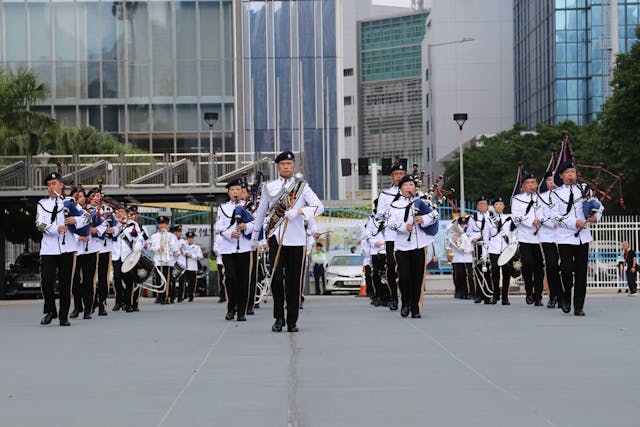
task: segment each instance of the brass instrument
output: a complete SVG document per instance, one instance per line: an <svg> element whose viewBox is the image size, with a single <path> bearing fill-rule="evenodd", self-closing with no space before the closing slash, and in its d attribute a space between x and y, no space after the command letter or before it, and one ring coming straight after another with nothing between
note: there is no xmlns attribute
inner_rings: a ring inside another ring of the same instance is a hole
<svg viewBox="0 0 640 427"><path fill-rule="evenodd" d="M288 188L284 188L276 195L274 203L267 216L268 221L265 233L267 237L271 237L284 220L286 211L290 209L295 204L302 194L307 182L303 180L301 175L297 175L293 183Z"/></svg>

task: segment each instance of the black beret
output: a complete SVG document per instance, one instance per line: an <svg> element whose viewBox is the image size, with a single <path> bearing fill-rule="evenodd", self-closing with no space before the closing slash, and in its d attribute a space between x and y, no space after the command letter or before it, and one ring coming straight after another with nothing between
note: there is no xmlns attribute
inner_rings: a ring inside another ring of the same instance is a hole
<svg viewBox="0 0 640 427"><path fill-rule="evenodd" d="M85 190L82 186L76 186L72 188L70 192L70 196L74 196L77 193L82 193L86 195L87 194Z"/></svg>
<svg viewBox="0 0 640 427"><path fill-rule="evenodd" d="M295 157L292 151L284 151L277 156L274 161L276 164L284 160L291 160L295 161Z"/></svg>
<svg viewBox="0 0 640 427"><path fill-rule="evenodd" d="M523 182L529 179L537 179L534 173L533 172L523 171L521 182Z"/></svg>
<svg viewBox="0 0 640 427"><path fill-rule="evenodd" d="M404 183L409 182L411 182L415 184L415 181L414 176L410 175L404 175L400 180L398 184L398 187L401 187Z"/></svg>
<svg viewBox="0 0 640 427"><path fill-rule="evenodd" d="M195 233L193 231L189 231L186 233L186 237L189 238L193 238L195 237Z"/></svg>
<svg viewBox="0 0 640 427"><path fill-rule="evenodd" d="M138 207L134 205L131 205L127 207L127 210L130 212L138 213Z"/></svg>
<svg viewBox="0 0 640 427"><path fill-rule="evenodd" d="M171 231L174 232L182 232L182 226L180 225L173 225L175 226L171 227Z"/></svg>
<svg viewBox="0 0 640 427"><path fill-rule="evenodd" d="M226 185L226 188L229 189L234 186L242 186L243 182L241 179L230 180Z"/></svg>
<svg viewBox="0 0 640 427"><path fill-rule="evenodd" d="M491 203L493 205L498 202L500 202L505 203L503 198L500 196L498 196L494 198Z"/></svg>
<svg viewBox="0 0 640 427"><path fill-rule="evenodd" d="M394 164L391 169L391 173L395 172L396 171L406 171L406 167L402 164Z"/></svg>
<svg viewBox="0 0 640 427"><path fill-rule="evenodd" d="M552 171L548 171L544 173L543 179L547 180L546 179L553 176L553 172Z"/></svg>
<svg viewBox="0 0 640 427"><path fill-rule="evenodd" d="M488 199L484 195L480 195L480 196L476 198L476 203L480 202L481 201L487 201L488 203Z"/></svg>
<svg viewBox="0 0 640 427"><path fill-rule="evenodd" d="M60 173L56 172L53 172L49 174L44 178L44 185L47 185L48 182L52 180L57 180L61 182L65 182L63 181L63 177Z"/></svg>
<svg viewBox="0 0 640 427"><path fill-rule="evenodd" d="M467 224L469 221L470 216L459 216L457 220L459 224Z"/></svg>
<svg viewBox="0 0 640 427"><path fill-rule="evenodd" d="M571 160L569 160L559 165L557 172L559 174L563 173L564 171L570 168L575 168L576 166L575 162L574 162Z"/></svg>
<svg viewBox="0 0 640 427"><path fill-rule="evenodd" d="M157 220L157 223L160 224L169 224L169 218L165 216L159 216Z"/></svg>

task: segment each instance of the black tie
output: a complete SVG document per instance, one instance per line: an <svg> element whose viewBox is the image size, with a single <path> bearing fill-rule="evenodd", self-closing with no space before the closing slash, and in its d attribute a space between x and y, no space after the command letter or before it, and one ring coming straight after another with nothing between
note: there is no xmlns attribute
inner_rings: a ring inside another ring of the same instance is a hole
<svg viewBox="0 0 640 427"><path fill-rule="evenodd" d="M574 196L573 192L572 187L569 187L570 193L569 199L567 205L567 209L565 213L565 216L569 214L574 203Z"/></svg>
<svg viewBox="0 0 640 427"><path fill-rule="evenodd" d="M57 197L54 201L54 206L51 215L51 223L52 225L55 221L56 222L58 211L58 206Z"/></svg>
<svg viewBox="0 0 640 427"><path fill-rule="evenodd" d="M531 198L526 209L525 214L526 216L529 213L534 203L533 197L531 194Z"/></svg>
<svg viewBox="0 0 640 427"><path fill-rule="evenodd" d="M502 225L502 219L500 214L498 224L498 233L501 229Z"/></svg>
<svg viewBox="0 0 640 427"><path fill-rule="evenodd" d="M485 225L485 218L483 215L480 229L481 233L484 229Z"/></svg>

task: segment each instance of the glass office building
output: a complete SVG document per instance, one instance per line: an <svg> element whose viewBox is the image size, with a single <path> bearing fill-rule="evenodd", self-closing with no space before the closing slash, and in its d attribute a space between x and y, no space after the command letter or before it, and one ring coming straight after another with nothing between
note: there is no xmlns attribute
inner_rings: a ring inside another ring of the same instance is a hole
<svg viewBox="0 0 640 427"><path fill-rule="evenodd" d="M289 149L299 154L298 165L320 198L338 198L338 158L337 151L339 134L337 71L337 30L336 0L260 1L242 0L243 35L244 99L245 143L248 150L255 150L258 157Z"/></svg>
<svg viewBox="0 0 640 427"><path fill-rule="evenodd" d="M516 0L514 4L515 28L516 86L516 121L532 128L538 123L557 123L567 120L582 124L597 118L603 102L610 94L610 79L616 54L628 51L635 38L635 29L639 24L640 0L556 0L552 2L545 0Z"/></svg>
<svg viewBox="0 0 640 427"><path fill-rule="evenodd" d="M235 131L234 4L231 0L163 1L0 0L0 66L14 70L20 67L32 68L50 88L49 98L36 109L49 113L60 122L72 125L91 125L137 147L154 153L173 152L185 153L208 152L210 131L202 119L205 111L219 112L219 119L215 127L214 144L216 151L235 151Z"/></svg>

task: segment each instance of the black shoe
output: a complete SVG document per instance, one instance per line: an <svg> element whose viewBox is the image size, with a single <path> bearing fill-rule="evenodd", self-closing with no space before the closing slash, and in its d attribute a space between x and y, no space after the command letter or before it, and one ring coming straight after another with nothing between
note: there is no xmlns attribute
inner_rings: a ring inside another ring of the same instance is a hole
<svg viewBox="0 0 640 427"><path fill-rule="evenodd" d="M60 322L60 326L70 326L70 322L66 319L61 319Z"/></svg>
<svg viewBox="0 0 640 427"><path fill-rule="evenodd" d="M476 303L477 304L482 302L483 300L483 298L482 297L478 297L474 299L474 303Z"/></svg>
<svg viewBox="0 0 640 427"><path fill-rule="evenodd" d="M535 300L534 305L535 306L544 306L544 305L541 300Z"/></svg>
<svg viewBox="0 0 640 427"><path fill-rule="evenodd" d="M222 298L221 297L218 301L218 303L222 303L226 302L226 299Z"/></svg>
<svg viewBox="0 0 640 427"><path fill-rule="evenodd" d="M157 297L154 302L156 304L160 304L161 302L161 301L160 297Z"/></svg>
<svg viewBox="0 0 640 427"><path fill-rule="evenodd" d="M496 300L491 299L489 298L485 298L484 300L484 304L496 305L494 304L496 304Z"/></svg>
<svg viewBox="0 0 640 427"><path fill-rule="evenodd" d="M570 313L571 309L571 304L572 303L563 301L562 305L562 309L563 313Z"/></svg>
<svg viewBox="0 0 640 427"><path fill-rule="evenodd" d="M585 312L581 309L575 309L574 314L576 316L585 316Z"/></svg>
<svg viewBox="0 0 640 427"><path fill-rule="evenodd" d="M260 308L260 304L259 303L255 303L257 304L254 304L254 309L258 309Z"/></svg>
<svg viewBox="0 0 640 427"><path fill-rule="evenodd" d="M81 311L82 310L74 309L69 316L71 318L77 318L79 315Z"/></svg>
<svg viewBox="0 0 640 427"><path fill-rule="evenodd" d="M409 307L407 307L403 305L401 308L401 309L400 313L402 317L407 317L409 315L410 311Z"/></svg>
<svg viewBox="0 0 640 427"><path fill-rule="evenodd" d="M253 309L249 308L251 309L248 309L246 314L249 315L253 315L255 314Z"/></svg>
<svg viewBox="0 0 640 427"><path fill-rule="evenodd" d="M284 323L284 319L280 318L277 318L274 323L272 327L272 331L275 332L281 332L283 328L285 321Z"/></svg>
<svg viewBox="0 0 640 427"><path fill-rule="evenodd" d="M393 311L398 310L398 305L397 301L393 300L392 299L389 303L389 309Z"/></svg>
<svg viewBox="0 0 640 427"><path fill-rule="evenodd" d="M125 310L125 312L129 313L134 311L132 307L130 306L126 306L124 310Z"/></svg>
<svg viewBox="0 0 640 427"><path fill-rule="evenodd" d="M298 327L294 324L295 325L287 325L287 331L290 332L297 332L299 331Z"/></svg>
<svg viewBox="0 0 640 427"><path fill-rule="evenodd" d="M122 305L118 303L117 303L113 306L112 311L119 311L122 307Z"/></svg>
<svg viewBox="0 0 640 427"><path fill-rule="evenodd" d="M494 298L496 297L492 298L492 302L493 300L492 304L497 304L498 301L500 301L500 298Z"/></svg>
<svg viewBox="0 0 640 427"><path fill-rule="evenodd" d="M193 302L194 301L194 297L192 296L188 298L188 302Z"/></svg>
<svg viewBox="0 0 640 427"><path fill-rule="evenodd" d="M621 293L622 291L622 289L618 289L618 293Z"/></svg>
<svg viewBox="0 0 640 427"><path fill-rule="evenodd" d="M530 305L534 303L533 297L531 296L526 296L526 304Z"/></svg>
<svg viewBox="0 0 640 427"><path fill-rule="evenodd" d="M554 298L550 298L546 306L548 308L552 309L556 307L557 300L554 296Z"/></svg>
<svg viewBox="0 0 640 427"><path fill-rule="evenodd" d="M413 318L420 318L422 317L420 313L412 313L411 316Z"/></svg>
<svg viewBox="0 0 640 427"><path fill-rule="evenodd" d="M510 301L508 300L503 299L501 303L503 305L511 305Z"/></svg>
<svg viewBox="0 0 640 427"><path fill-rule="evenodd" d="M629 291L629 289L625 289L625 293L628 293Z"/></svg>
<svg viewBox="0 0 640 427"><path fill-rule="evenodd" d="M40 323L42 325L46 325L50 324L53 319L54 319L54 315L50 314L52 313L47 313L42 319Z"/></svg>
<svg viewBox="0 0 640 427"><path fill-rule="evenodd" d="M238 321L245 321L247 320L245 316L243 315L238 315L237 320Z"/></svg>
<svg viewBox="0 0 640 427"><path fill-rule="evenodd" d="M182 298L178 298L177 301L179 303L183 302L183 299Z"/></svg>
<svg viewBox="0 0 640 427"><path fill-rule="evenodd" d="M227 312L226 317L225 315L225 320L233 320L235 316L235 313L233 312Z"/></svg>
<svg viewBox="0 0 640 427"><path fill-rule="evenodd" d="M83 319L88 320L92 318L92 316L90 312L86 312L88 313L84 313L83 318Z"/></svg>
<svg viewBox="0 0 640 427"><path fill-rule="evenodd" d="M175 299L171 299L169 303L172 304L176 303L175 302Z"/></svg>
<svg viewBox="0 0 640 427"><path fill-rule="evenodd" d="M98 315L101 316L107 316L108 314L107 309L106 311L106 306L101 305L99 308L99 312Z"/></svg>
<svg viewBox="0 0 640 427"><path fill-rule="evenodd" d="M389 307L389 300L382 300L380 305L384 307Z"/></svg>
<svg viewBox="0 0 640 427"><path fill-rule="evenodd" d="M381 304L381 302L379 298L375 298L373 301L373 305L376 307L379 307Z"/></svg>
<svg viewBox="0 0 640 427"><path fill-rule="evenodd" d="M137 307L139 306L133 306L132 308L134 312L138 312L141 310Z"/></svg>

